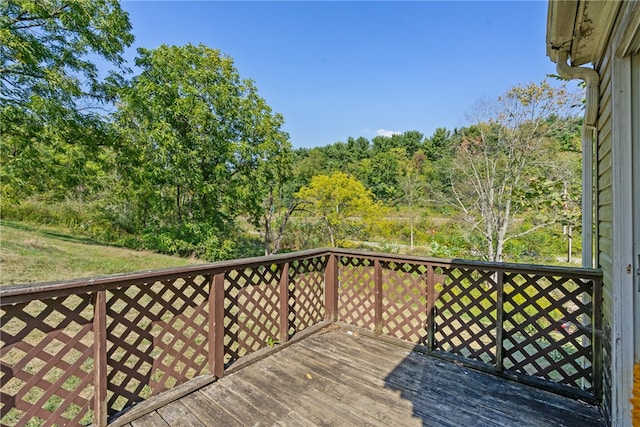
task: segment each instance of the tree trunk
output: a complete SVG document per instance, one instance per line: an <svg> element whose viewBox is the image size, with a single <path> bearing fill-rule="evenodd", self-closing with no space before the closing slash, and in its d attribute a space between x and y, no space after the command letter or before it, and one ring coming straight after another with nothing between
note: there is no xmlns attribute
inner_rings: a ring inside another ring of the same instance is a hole
<svg viewBox="0 0 640 427"><path fill-rule="evenodd" d="M180 202L180 186L176 184L176 207L177 219L180 224L182 221L182 216Z"/></svg>
<svg viewBox="0 0 640 427"><path fill-rule="evenodd" d="M414 248L414 219L413 215L411 215L410 220L410 249L413 250Z"/></svg>
<svg viewBox="0 0 640 427"><path fill-rule="evenodd" d="M271 187L269 191L268 203L266 211L265 219L264 223L265 227L264 235L265 251L265 256L272 254L271 245L271 223L273 219L273 190Z"/></svg>

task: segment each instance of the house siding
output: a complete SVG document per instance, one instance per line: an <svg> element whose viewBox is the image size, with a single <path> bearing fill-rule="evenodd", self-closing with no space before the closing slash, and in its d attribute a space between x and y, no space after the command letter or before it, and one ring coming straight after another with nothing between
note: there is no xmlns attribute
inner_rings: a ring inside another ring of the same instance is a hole
<svg viewBox="0 0 640 427"><path fill-rule="evenodd" d="M612 387L611 358L611 333L613 297L612 276L613 263L611 255L613 246L612 239L613 200L611 150L611 110L612 106L611 93L611 69L610 65L611 49L610 47L605 54L599 70L600 78L600 106L597 126L598 130L597 147L596 189L597 223L597 264L603 271L603 302L602 325L604 337L603 342L603 409L607 420L611 420L611 391Z"/></svg>
<svg viewBox="0 0 640 427"><path fill-rule="evenodd" d="M629 339L634 337L628 332L633 329L632 292L629 269L633 239L630 235L637 222L630 210L632 194L629 184L632 175L631 148L633 143L637 147L640 124L638 93L639 76L638 53L629 61L629 53L638 52L640 5L632 2L619 3L616 20L594 66L600 76L599 118L597 123L596 166L596 211L597 237L596 256L597 264L603 271L602 341L603 363L603 382L602 408L608 424L628 426L631 422L638 423L638 411L640 388L638 384L639 367L629 369ZM633 406L633 414L628 413L630 402ZM632 386L633 392L631 400L628 392ZM627 383L633 377L632 384Z"/></svg>

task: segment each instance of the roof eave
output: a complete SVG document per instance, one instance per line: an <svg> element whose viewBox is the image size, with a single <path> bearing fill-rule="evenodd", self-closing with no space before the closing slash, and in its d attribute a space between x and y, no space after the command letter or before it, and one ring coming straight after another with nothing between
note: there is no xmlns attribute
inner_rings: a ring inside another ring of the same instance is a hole
<svg viewBox="0 0 640 427"><path fill-rule="evenodd" d="M551 0L549 4L547 22L547 56L556 63L556 51L563 50L569 52L572 66L579 66L590 62L595 64L599 59L606 44L621 2L611 2L584 0L565 1L561 0Z"/></svg>

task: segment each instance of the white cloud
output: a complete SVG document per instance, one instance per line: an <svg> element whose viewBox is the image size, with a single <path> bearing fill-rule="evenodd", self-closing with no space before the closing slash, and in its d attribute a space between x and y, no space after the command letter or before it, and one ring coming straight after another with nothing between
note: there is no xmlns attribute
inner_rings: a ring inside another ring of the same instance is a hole
<svg viewBox="0 0 640 427"><path fill-rule="evenodd" d="M400 134L403 132L390 130L382 129L377 129L376 131L376 135L379 136L391 137L391 136L396 134Z"/></svg>

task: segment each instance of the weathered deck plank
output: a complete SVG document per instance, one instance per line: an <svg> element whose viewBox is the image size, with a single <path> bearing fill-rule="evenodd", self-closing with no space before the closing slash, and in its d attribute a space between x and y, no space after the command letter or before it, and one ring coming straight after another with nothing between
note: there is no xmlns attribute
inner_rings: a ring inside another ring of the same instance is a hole
<svg viewBox="0 0 640 427"><path fill-rule="evenodd" d="M297 413L283 402L279 400L277 395L273 395L267 392L264 387L255 386L250 380L251 372L246 372L241 379L237 376L229 377L226 382L227 387L233 389L236 393L246 397L252 404L252 406L268 410L268 418L272 420L279 420L286 425L295 426L313 426L317 425L314 421L303 415Z"/></svg>
<svg viewBox="0 0 640 427"><path fill-rule="evenodd" d="M161 408L156 411L163 419L166 422L170 425L188 425L192 427L208 427L203 423L180 401L175 401Z"/></svg>
<svg viewBox="0 0 640 427"><path fill-rule="evenodd" d="M291 401L297 401L297 396L302 394L309 412L313 411L316 418L320 420L329 417L337 417L338 424L346 423L355 417L362 420L363 424L375 426L388 426L387 420L379 416L378 411L368 405L359 405L357 393L351 393L349 388L333 381L323 383L322 378L310 365L298 367L297 374L293 374L284 367L268 363L263 371L270 378L277 377L283 380L279 386L289 389ZM350 383L345 378L344 383Z"/></svg>
<svg viewBox="0 0 640 427"><path fill-rule="evenodd" d="M596 407L415 352L332 326L192 393L131 423L132 427L197 425L216 426L310 426L323 425L346 426L355 425L450 426L602 426L602 416Z"/></svg>
<svg viewBox="0 0 640 427"><path fill-rule="evenodd" d="M224 425L232 427L241 426L242 424L234 418L215 402L208 398L199 390L180 399L180 400L189 410L193 412L196 417L207 426Z"/></svg>
<svg viewBox="0 0 640 427"><path fill-rule="evenodd" d="M132 427L167 427L170 425L164 421L162 417L156 412L152 412L138 419L131 422Z"/></svg>

